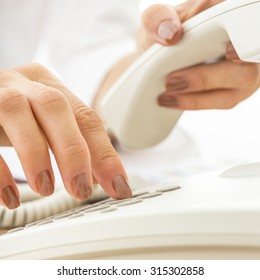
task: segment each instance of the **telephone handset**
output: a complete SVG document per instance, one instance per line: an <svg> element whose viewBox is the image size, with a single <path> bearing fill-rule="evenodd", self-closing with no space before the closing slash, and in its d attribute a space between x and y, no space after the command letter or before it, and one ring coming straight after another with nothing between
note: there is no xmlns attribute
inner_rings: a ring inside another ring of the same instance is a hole
<svg viewBox="0 0 260 280"><path fill-rule="evenodd" d="M254 62L260 62L260 32L257 30L260 25L260 1L250 0L238 0L236 1L225 1L195 16L183 24L184 36L176 46L166 47L156 44L149 49L132 64L111 88L105 96L101 105L101 112L107 126L123 146L129 149L141 149L156 145L165 139L170 133L176 124L182 113L182 111L160 107L157 103L157 96L164 91L164 78L170 72L204 62L224 55L227 42L231 40L240 58L245 61Z"/></svg>

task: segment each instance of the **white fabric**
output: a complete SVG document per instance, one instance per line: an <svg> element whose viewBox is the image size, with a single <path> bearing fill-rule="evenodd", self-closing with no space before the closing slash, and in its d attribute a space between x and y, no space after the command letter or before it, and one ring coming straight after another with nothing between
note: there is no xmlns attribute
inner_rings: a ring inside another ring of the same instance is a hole
<svg viewBox="0 0 260 280"><path fill-rule="evenodd" d="M96 90L104 76L107 72L118 59L135 49L135 44L133 39L139 20L139 0L61 0L0 0L0 68L5 68L36 61L40 62L57 72L68 87L86 103L90 104Z"/></svg>

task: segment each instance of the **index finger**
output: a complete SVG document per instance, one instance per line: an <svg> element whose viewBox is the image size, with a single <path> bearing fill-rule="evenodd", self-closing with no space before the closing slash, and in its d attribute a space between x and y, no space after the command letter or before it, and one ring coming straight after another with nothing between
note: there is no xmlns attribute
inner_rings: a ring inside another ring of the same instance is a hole
<svg viewBox="0 0 260 280"><path fill-rule="evenodd" d="M29 78L42 83L47 86L57 89L65 95L71 107L81 133L87 144L91 158L92 172L94 176L107 193L114 198L125 198L133 196L129 185L125 169L118 155L111 144L103 125L103 124L96 112L89 108L68 89L53 75L43 67L39 65L32 65L32 67L40 68L36 71L32 70L28 72L28 67L25 69L20 69L18 70ZM33 72L33 78L31 75Z"/></svg>

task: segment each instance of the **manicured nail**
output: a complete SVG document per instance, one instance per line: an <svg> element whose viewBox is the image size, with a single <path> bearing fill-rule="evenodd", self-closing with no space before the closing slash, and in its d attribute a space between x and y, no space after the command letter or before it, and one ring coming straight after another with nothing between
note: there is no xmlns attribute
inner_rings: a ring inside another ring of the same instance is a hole
<svg viewBox="0 0 260 280"><path fill-rule="evenodd" d="M171 43L175 35L178 30L178 27L174 21L170 20L166 20L162 21L158 28L157 33L160 40L167 43Z"/></svg>
<svg viewBox="0 0 260 280"><path fill-rule="evenodd" d="M132 197L132 193L131 188L129 184L125 178L124 176L120 175L115 175L113 179L112 186L117 195L118 198L121 199Z"/></svg>
<svg viewBox="0 0 260 280"><path fill-rule="evenodd" d="M158 103L160 106L167 107L176 108L178 107L178 103L176 97L172 95L170 95L166 93L162 94L158 97Z"/></svg>
<svg viewBox="0 0 260 280"><path fill-rule="evenodd" d="M178 77L174 77L176 78L168 78L166 82L166 88L171 90L172 91L180 91L188 88L188 82L183 79L184 78Z"/></svg>
<svg viewBox="0 0 260 280"><path fill-rule="evenodd" d="M50 173L48 170L44 170L37 175L36 180L36 186L37 190L41 195L46 196L50 195L53 193L54 189L54 184Z"/></svg>
<svg viewBox="0 0 260 280"><path fill-rule="evenodd" d="M76 198L80 200L84 200L90 197L92 192L92 187L90 183L89 182L88 177L86 173L82 173L74 177L71 183L72 187L72 191L75 197Z"/></svg>
<svg viewBox="0 0 260 280"><path fill-rule="evenodd" d="M2 200L6 207L10 209L14 209L20 206L20 201L15 192L12 186L11 185L7 185L3 187L2 186L1 192L1 196Z"/></svg>

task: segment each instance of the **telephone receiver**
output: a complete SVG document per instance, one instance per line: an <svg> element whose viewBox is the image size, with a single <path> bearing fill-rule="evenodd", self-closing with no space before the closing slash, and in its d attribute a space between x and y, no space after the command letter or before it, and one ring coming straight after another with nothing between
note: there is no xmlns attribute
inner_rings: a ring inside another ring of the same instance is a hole
<svg viewBox="0 0 260 280"><path fill-rule="evenodd" d="M101 113L106 124L109 129L116 137L119 143L124 147L128 149L144 149L158 144L164 140L171 132L183 112L178 110L160 107L157 103L157 96L164 91L164 81L167 74L174 71L224 56L227 42L231 41L241 60L249 62L260 63L260 1L246 0L238 0L236 1L225 1L208 9L192 18L183 24L184 30L183 38L175 46L167 47L156 44L149 49L134 62L122 75L106 94L101 105Z"/></svg>

